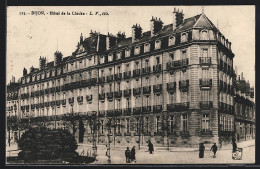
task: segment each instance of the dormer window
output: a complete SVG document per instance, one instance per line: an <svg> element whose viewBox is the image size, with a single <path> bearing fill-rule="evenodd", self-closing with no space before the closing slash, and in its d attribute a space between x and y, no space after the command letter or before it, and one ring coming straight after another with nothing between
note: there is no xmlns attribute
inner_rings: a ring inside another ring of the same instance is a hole
<svg viewBox="0 0 260 169"><path fill-rule="evenodd" d="M35 79L35 75L34 74L32 80L34 83Z"/></svg>
<svg viewBox="0 0 260 169"><path fill-rule="evenodd" d="M182 43L187 41L187 33L182 33L181 36L181 41Z"/></svg>
<svg viewBox="0 0 260 169"><path fill-rule="evenodd" d="M57 74L60 75L61 73L61 69L59 67L57 70Z"/></svg>
<svg viewBox="0 0 260 169"><path fill-rule="evenodd" d="M140 54L140 47L138 46L136 46L134 50L134 54L136 55Z"/></svg>
<svg viewBox="0 0 260 169"><path fill-rule="evenodd" d="M144 46L144 53L151 51L150 50L150 44L148 43L147 42Z"/></svg>
<svg viewBox="0 0 260 169"><path fill-rule="evenodd" d="M117 52L116 55L116 60L122 59L121 58L121 52Z"/></svg>
<svg viewBox="0 0 260 169"><path fill-rule="evenodd" d="M169 39L169 46L175 45L175 37L174 36L170 36Z"/></svg>
<svg viewBox="0 0 260 169"><path fill-rule="evenodd" d="M161 41L160 40L156 40L155 43L155 49L160 49L161 47Z"/></svg>
<svg viewBox="0 0 260 169"><path fill-rule="evenodd" d="M125 55L126 57L130 57L130 50L128 49L125 50Z"/></svg>
<svg viewBox="0 0 260 169"><path fill-rule="evenodd" d="M41 79L44 79L44 72L41 76Z"/></svg>
<svg viewBox="0 0 260 169"><path fill-rule="evenodd" d="M201 40L208 40L208 32L206 30L202 30L201 33Z"/></svg>
<svg viewBox="0 0 260 169"><path fill-rule="evenodd" d="M47 72L47 77L45 78L49 78L50 72Z"/></svg>
<svg viewBox="0 0 260 169"><path fill-rule="evenodd" d="M112 62L113 60L113 54L109 54L108 57L108 62Z"/></svg>

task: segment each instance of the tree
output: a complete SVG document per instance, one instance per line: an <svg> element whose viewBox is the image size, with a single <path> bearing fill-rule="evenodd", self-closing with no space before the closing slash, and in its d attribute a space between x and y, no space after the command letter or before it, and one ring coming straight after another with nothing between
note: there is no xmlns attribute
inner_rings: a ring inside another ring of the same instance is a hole
<svg viewBox="0 0 260 169"><path fill-rule="evenodd" d="M58 129L49 130L45 127L32 127L34 128L29 128L22 136L20 140L18 142L18 146L21 151L19 152L18 156L19 158L28 162L36 160L43 160L60 159L64 160L69 161L78 157L78 153L76 151L77 147L77 143L76 142L75 137L66 130Z"/></svg>
<svg viewBox="0 0 260 169"><path fill-rule="evenodd" d="M79 120L83 120L82 119L81 115L80 117L78 113L72 113L74 112L70 113L64 114L64 116L62 116L62 120L63 120L69 123L65 123L70 126L67 126L71 128L72 128L72 132L75 137L75 134L78 128L77 123Z"/></svg>
<svg viewBox="0 0 260 169"><path fill-rule="evenodd" d="M112 128L114 132L113 135L113 139L114 145L115 147L116 130L120 128L122 128L125 126L120 123L118 123L119 118L118 118L119 116L115 114L114 114L112 115L108 118L108 122L106 124L107 129L108 127L109 134L110 136L111 130ZM109 136L109 140L110 141L110 138ZM109 142L109 144L111 143Z"/></svg>

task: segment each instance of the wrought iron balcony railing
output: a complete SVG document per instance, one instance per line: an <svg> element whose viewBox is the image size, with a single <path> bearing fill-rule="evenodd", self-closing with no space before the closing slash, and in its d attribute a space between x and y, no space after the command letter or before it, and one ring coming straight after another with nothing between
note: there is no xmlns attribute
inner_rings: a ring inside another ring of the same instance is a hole
<svg viewBox="0 0 260 169"><path fill-rule="evenodd" d="M153 107L153 111L154 113L158 113L162 112L162 105L154 105Z"/></svg>
<svg viewBox="0 0 260 169"><path fill-rule="evenodd" d="M59 86L56 87L56 92L60 92L61 87Z"/></svg>
<svg viewBox="0 0 260 169"><path fill-rule="evenodd" d="M151 106L143 106L142 108L142 112L145 113L151 113Z"/></svg>
<svg viewBox="0 0 260 169"><path fill-rule="evenodd" d="M74 103L74 97L70 98L69 97L69 102L70 104Z"/></svg>
<svg viewBox="0 0 260 169"><path fill-rule="evenodd" d="M161 66L162 68L161 64L156 64L158 65L154 65L153 68L153 72L156 73L161 72Z"/></svg>
<svg viewBox="0 0 260 169"><path fill-rule="evenodd" d="M50 93L50 89L45 89L45 94L49 94Z"/></svg>
<svg viewBox="0 0 260 169"><path fill-rule="evenodd" d="M143 94L145 95L149 95L151 92L151 86L146 86L144 87L143 88Z"/></svg>
<svg viewBox="0 0 260 169"><path fill-rule="evenodd" d="M146 68L142 68L142 74L149 74L151 71L151 67L144 67Z"/></svg>
<svg viewBox="0 0 260 169"><path fill-rule="evenodd" d="M135 69L137 70L133 70L133 77L139 77L141 74L141 70L139 69Z"/></svg>
<svg viewBox="0 0 260 169"><path fill-rule="evenodd" d="M116 82L117 81L122 79L122 73L119 73L115 74L114 79L115 77Z"/></svg>
<svg viewBox="0 0 260 169"><path fill-rule="evenodd" d="M61 101L60 100L56 100L56 106L58 106L59 107L61 103Z"/></svg>
<svg viewBox="0 0 260 169"><path fill-rule="evenodd" d="M107 82L111 82L115 79L113 79L113 75L109 75L108 77L107 75Z"/></svg>
<svg viewBox="0 0 260 169"><path fill-rule="evenodd" d="M125 89L124 92L124 97L130 97L131 95L131 89Z"/></svg>
<svg viewBox="0 0 260 169"><path fill-rule="evenodd" d="M130 116L132 112L131 108L125 108L123 111L125 116Z"/></svg>
<svg viewBox="0 0 260 169"><path fill-rule="evenodd" d="M63 99L62 101L62 105L66 105L66 99Z"/></svg>
<svg viewBox="0 0 260 169"><path fill-rule="evenodd" d="M78 102L83 102L83 96L78 96L77 99Z"/></svg>
<svg viewBox="0 0 260 169"><path fill-rule="evenodd" d="M142 111L142 108L140 107L134 107L133 110L133 115L140 115Z"/></svg>
<svg viewBox="0 0 260 169"><path fill-rule="evenodd" d="M114 111L114 115L117 116L122 116L122 109L115 109Z"/></svg>
<svg viewBox="0 0 260 169"><path fill-rule="evenodd" d="M133 95L135 96L139 96L141 93L141 87L137 88L133 88Z"/></svg>
<svg viewBox="0 0 260 169"><path fill-rule="evenodd" d="M213 101L200 101L200 109L203 110L209 110L213 108Z"/></svg>
<svg viewBox="0 0 260 169"><path fill-rule="evenodd" d="M161 93L162 91L162 84L156 84L158 85L153 85L153 92L156 93Z"/></svg>
<svg viewBox="0 0 260 169"><path fill-rule="evenodd" d="M185 92L187 92L189 88L189 80L183 80L179 81L179 87L180 91Z"/></svg>
<svg viewBox="0 0 260 169"><path fill-rule="evenodd" d="M50 93L54 93L55 91L55 87L51 87L53 88L50 88Z"/></svg>
<svg viewBox="0 0 260 169"><path fill-rule="evenodd" d="M189 102L183 102L181 103L167 104L167 111L171 112L176 111L185 111L189 109Z"/></svg>
<svg viewBox="0 0 260 169"><path fill-rule="evenodd" d="M201 89L210 89L212 86L212 79L206 78L208 79L200 79L200 85Z"/></svg>
<svg viewBox="0 0 260 169"><path fill-rule="evenodd" d="M211 57L200 57L199 60L201 65L204 66L210 66L211 64Z"/></svg>
<svg viewBox="0 0 260 169"><path fill-rule="evenodd" d="M105 93L101 93L100 95L99 93L99 100L100 100L104 101L105 99Z"/></svg>
<svg viewBox="0 0 260 169"><path fill-rule="evenodd" d="M176 82L169 82L171 83L167 83L167 91L172 94L174 94L176 91Z"/></svg>
<svg viewBox="0 0 260 169"><path fill-rule="evenodd" d="M113 100L113 92L108 92L107 95L107 99L109 100Z"/></svg>
<svg viewBox="0 0 260 169"><path fill-rule="evenodd" d="M49 107L50 106L50 102L45 102L45 107Z"/></svg>
<svg viewBox="0 0 260 169"><path fill-rule="evenodd" d="M86 95L86 99L88 102L92 101L92 95Z"/></svg>
<svg viewBox="0 0 260 169"><path fill-rule="evenodd" d="M105 83L105 77L99 77L99 83L102 83L100 84Z"/></svg>
<svg viewBox="0 0 260 169"><path fill-rule="evenodd" d="M128 72L124 72L124 79L129 79L131 76L131 71L126 71Z"/></svg>
<svg viewBox="0 0 260 169"><path fill-rule="evenodd" d="M122 96L122 91L120 90L121 91L117 91L113 92L115 93L114 96L115 94L115 98L121 98Z"/></svg>

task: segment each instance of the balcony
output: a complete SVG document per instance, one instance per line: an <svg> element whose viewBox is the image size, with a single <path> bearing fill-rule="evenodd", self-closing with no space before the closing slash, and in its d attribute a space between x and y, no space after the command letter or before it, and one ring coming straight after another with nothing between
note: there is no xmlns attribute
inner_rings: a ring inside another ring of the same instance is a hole
<svg viewBox="0 0 260 169"><path fill-rule="evenodd" d="M60 92L60 86L57 86L56 88L56 92Z"/></svg>
<svg viewBox="0 0 260 169"><path fill-rule="evenodd" d="M232 114L234 114L234 106L230 105L227 104L227 113Z"/></svg>
<svg viewBox="0 0 260 169"><path fill-rule="evenodd" d="M225 103L219 102L219 110L224 113L227 113L227 104Z"/></svg>
<svg viewBox="0 0 260 169"><path fill-rule="evenodd" d="M40 108L44 108L44 103L40 103Z"/></svg>
<svg viewBox="0 0 260 169"><path fill-rule="evenodd" d="M222 72L224 65L224 63L222 59L219 60L219 65L218 66L219 70L221 70Z"/></svg>
<svg viewBox="0 0 260 169"><path fill-rule="evenodd" d="M122 79L122 73L118 73L114 75L115 80L118 81Z"/></svg>
<svg viewBox="0 0 260 169"><path fill-rule="evenodd" d="M125 89L124 92L124 97L129 98L127 97L131 97L131 89Z"/></svg>
<svg viewBox="0 0 260 169"><path fill-rule="evenodd" d="M125 116L130 116L132 112L131 109L132 108L125 108L123 111Z"/></svg>
<svg viewBox="0 0 260 169"><path fill-rule="evenodd" d="M54 93L55 91L55 87L51 87L53 88L50 88L50 93Z"/></svg>
<svg viewBox="0 0 260 169"><path fill-rule="evenodd" d="M83 96L78 96L77 99L78 102L81 103L83 102Z"/></svg>
<svg viewBox="0 0 260 169"><path fill-rule="evenodd" d="M50 103L49 102L45 102L45 107L49 107L50 105Z"/></svg>
<svg viewBox="0 0 260 169"><path fill-rule="evenodd" d="M133 115L140 115L142 111L142 108L140 107L136 107L134 108L133 109Z"/></svg>
<svg viewBox="0 0 260 169"><path fill-rule="evenodd" d="M113 117L114 115L114 110L107 110L107 116L109 117Z"/></svg>
<svg viewBox="0 0 260 169"><path fill-rule="evenodd" d="M29 105L27 105L25 106L26 110L29 110ZM41 102L41 104L42 104L42 103Z"/></svg>
<svg viewBox="0 0 260 169"><path fill-rule="evenodd" d="M36 97L40 96L40 91L36 91L35 94Z"/></svg>
<svg viewBox="0 0 260 169"><path fill-rule="evenodd" d="M227 73L227 66L228 66L226 62L224 62L224 64L223 71Z"/></svg>
<svg viewBox="0 0 260 169"><path fill-rule="evenodd" d="M167 110L168 112L181 111L185 111L189 109L189 102L183 102L181 103L167 104Z"/></svg>
<svg viewBox="0 0 260 169"><path fill-rule="evenodd" d="M38 104L36 104L36 109L39 109L40 105Z"/></svg>
<svg viewBox="0 0 260 169"><path fill-rule="evenodd" d="M31 92L31 97L34 97L35 96L35 92Z"/></svg>
<svg viewBox="0 0 260 169"><path fill-rule="evenodd" d="M104 117L106 113L105 114L105 110L101 110L101 112L100 110L98 116L100 117Z"/></svg>
<svg viewBox="0 0 260 169"><path fill-rule="evenodd" d="M55 101L51 101L50 104L51 102L51 107L54 107L55 105Z"/></svg>
<svg viewBox="0 0 260 169"><path fill-rule="evenodd" d="M58 106L59 107L61 103L61 101L60 100L56 100L56 106Z"/></svg>
<svg viewBox="0 0 260 169"><path fill-rule="evenodd" d="M203 90L210 90L212 86L212 79L200 79L200 88Z"/></svg>
<svg viewBox="0 0 260 169"><path fill-rule="evenodd" d="M114 115L117 116L122 116L122 109L115 109L114 111Z"/></svg>
<svg viewBox="0 0 260 169"><path fill-rule="evenodd" d="M25 110L25 106L21 106L21 109L22 111Z"/></svg>
<svg viewBox="0 0 260 169"><path fill-rule="evenodd" d="M153 71L154 73L158 73L161 72L161 66L162 68L161 64L158 64L153 66Z"/></svg>
<svg viewBox="0 0 260 169"><path fill-rule="evenodd" d="M87 102L93 101L92 100L92 95L87 95L86 98Z"/></svg>
<svg viewBox="0 0 260 169"><path fill-rule="evenodd" d="M223 82L223 91L226 92L227 92L227 83L225 82Z"/></svg>
<svg viewBox="0 0 260 169"><path fill-rule="evenodd" d="M139 77L141 74L141 70L139 69L135 69L137 70L133 70L133 77Z"/></svg>
<svg viewBox="0 0 260 169"><path fill-rule="evenodd" d="M99 77L99 82L100 84L105 83L105 77Z"/></svg>
<svg viewBox="0 0 260 169"><path fill-rule="evenodd" d="M154 113L158 113L162 112L162 105L154 105L153 107L153 111Z"/></svg>
<svg viewBox="0 0 260 169"><path fill-rule="evenodd" d="M143 106L142 108L142 112L145 113L151 113L151 106Z"/></svg>
<svg viewBox="0 0 260 169"><path fill-rule="evenodd" d="M108 92L107 94L107 98L109 101L113 100L113 92Z"/></svg>
<svg viewBox="0 0 260 169"><path fill-rule="evenodd" d="M107 75L107 81L108 83L113 81L113 75L109 75L108 77Z"/></svg>
<svg viewBox="0 0 260 169"><path fill-rule="evenodd" d="M99 100L104 101L105 99L105 93L101 93L100 95L99 93Z"/></svg>
<svg viewBox="0 0 260 169"><path fill-rule="evenodd" d="M178 60L176 61L169 62L166 64L166 68L168 72L169 71L180 68L181 67L187 66L189 63L189 59L187 58L185 59Z"/></svg>
<svg viewBox="0 0 260 169"><path fill-rule="evenodd" d="M33 110L35 109L35 105L33 103L31 106L32 111Z"/></svg>
<svg viewBox="0 0 260 169"><path fill-rule="evenodd" d="M70 98L69 99L69 104L73 104L74 102L74 97Z"/></svg>
<svg viewBox="0 0 260 169"><path fill-rule="evenodd" d="M40 94L41 96L44 95L44 89L40 91Z"/></svg>
<svg viewBox="0 0 260 169"><path fill-rule="evenodd" d="M189 80L182 80L180 81L179 82L179 88L181 92L187 92L189 88Z"/></svg>
<svg viewBox="0 0 260 169"><path fill-rule="evenodd" d="M203 110L209 110L213 108L213 101L200 101L200 109Z"/></svg>
<svg viewBox="0 0 260 169"><path fill-rule="evenodd" d="M200 57L199 60L201 66L210 66L211 64L211 57Z"/></svg>
<svg viewBox="0 0 260 169"><path fill-rule="evenodd" d="M151 86L146 86L144 87L143 88L143 94L146 95L150 95L151 91Z"/></svg>
<svg viewBox="0 0 260 169"><path fill-rule="evenodd" d="M162 91L162 84L156 84L158 85L153 85L153 92L156 93L161 93Z"/></svg>
<svg viewBox="0 0 260 169"><path fill-rule="evenodd" d="M131 71L126 71L128 72L124 72L124 79L129 79L131 76Z"/></svg>
<svg viewBox="0 0 260 169"><path fill-rule="evenodd" d="M49 94L50 93L50 89L45 89L45 94Z"/></svg>
<svg viewBox="0 0 260 169"><path fill-rule="evenodd" d="M21 99L25 99L29 98L29 93L23 93L25 94L21 94Z"/></svg>
<svg viewBox="0 0 260 169"><path fill-rule="evenodd" d="M133 95L136 96L140 96L141 92L141 87L139 88L133 88Z"/></svg>
<svg viewBox="0 0 260 169"><path fill-rule="evenodd" d="M174 94L176 91L176 82L169 82L171 83L167 83L167 90L170 94Z"/></svg>
<svg viewBox="0 0 260 169"><path fill-rule="evenodd" d="M88 79L80 81L80 87L85 87L94 86L96 84L97 80L96 78L91 78L89 79Z"/></svg>
<svg viewBox="0 0 260 169"><path fill-rule="evenodd" d="M151 72L151 67L146 67L142 69L142 73L143 75L148 74Z"/></svg>
<svg viewBox="0 0 260 169"><path fill-rule="evenodd" d="M76 89L81 87L80 81L78 81L70 83L70 87L69 90Z"/></svg>
<svg viewBox="0 0 260 169"><path fill-rule="evenodd" d="M223 81L221 80L219 80L219 84L218 89L221 91L223 91Z"/></svg>
<svg viewBox="0 0 260 169"><path fill-rule="evenodd" d="M66 105L66 99L63 99L62 101L62 105Z"/></svg>
<svg viewBox="0 0 260 169"><path fill-rule="evenodd" d="M113 92L115 93L115 98L121 98L122 96L122 91L120 90L121 91L117 91Z"/></svg>

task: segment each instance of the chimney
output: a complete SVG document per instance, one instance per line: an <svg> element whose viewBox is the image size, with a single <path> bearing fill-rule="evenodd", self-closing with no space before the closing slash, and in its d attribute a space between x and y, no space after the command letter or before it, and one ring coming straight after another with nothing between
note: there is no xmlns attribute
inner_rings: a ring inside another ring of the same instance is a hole
<svg viewBox="0 0 260 169"><path fill-rule="evenodd" d="M27 69L24 68L23 71L23 76L27 75Z"/></svg>
<svg viewBox="0 0 260 169"><path fill-rule="evenodd" d="M40 70L44 69L44 68L46 65L46 57L41 57L40 55L39 63L40 67L39 65L40 69Z"/></svg>
<svg viewBox="0 0 260 169"><path fill-rule="evenodd" d="M80 45L83 41L83 37L81 32L80 41Z"/></svg>
<svg viewBox="0 0 260 169"><path fill-rule="evenodd" d="M35 69L33 66L30 68L30 73L33 73Z"/></svg>
<svg viewBox="0 0 260 169"><path fill-rule="evenodd" d="M116 37L109 33L108 34L106 37L106 50L108 50L112 47L116 45Z"/></svg>
<svg viewBox="0 0 260 169"><path fill-rule="evenodd" d="M160 18L158 20L156 16L156 18L152 17L152 19L150 21L151 32L151 36L155 36L153 35L155 34L161 30L163 26L163 23Z"/></svg>
<svg viewBox="0 0 260 169"><path fill-rule="evenodd" d="M57 51L54 53L54 66L56 66L60 64L62 60L62 56L63 56L61 52Z"/></svg>
<svg viewBox="0 0 260 169"><path fill-rule="evenodd" d="M142 34L142 27L141 29L140 25L136 25L138 24L134 25L133 24L132 31L132 42L135 42L136 40L141 38Z"/></svg>
<svg viewBox="0 0 260 169"><path fill-rule="evenodd" d="M126 38L124 37L126 37L124 32L122 33L119 31L117 35L117 43L124 39Z"/></svg>
<svg viewBox="0 0 260 169"><path fill-rule="evenodd" d="M15 78L16 77L12 76L12 83L15 83Z"/></svg>
<svg viewBox="0 0 260 169"><path fill-rule="evenodd" d="M244 80L243 76L243 72L241 72L241 80Z"/></svg>
<svg viewBox="0 0 260 169"><path fill-rule="evenodd" d="M178 26L182 24L183 22L184 15L182 9L179 13L179 8L177 11L176 8L174 8L173 17L173 30L175 30Z"/></svg>

